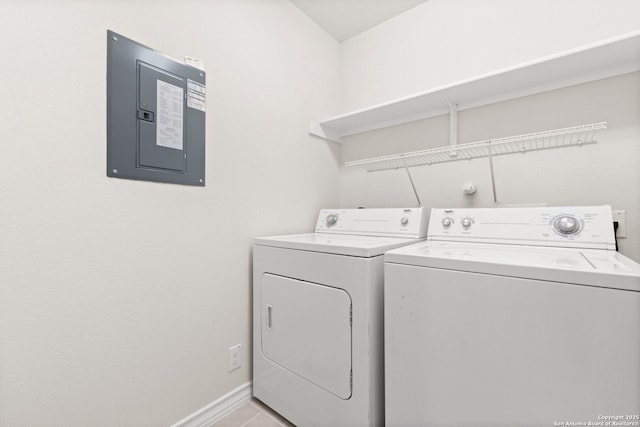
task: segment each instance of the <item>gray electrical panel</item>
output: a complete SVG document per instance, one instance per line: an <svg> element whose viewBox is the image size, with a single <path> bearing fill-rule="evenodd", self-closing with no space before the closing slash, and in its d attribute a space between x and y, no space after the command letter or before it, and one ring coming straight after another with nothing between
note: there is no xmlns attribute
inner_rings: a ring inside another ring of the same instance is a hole
<svg viewBox="0 0 640 427"><path fill-rule="evenodd" d="M197 68L181 63L112 31L107 32L107 176L112 177L201 186L205 186L205 109L206 101L205 72Z"/></svg>

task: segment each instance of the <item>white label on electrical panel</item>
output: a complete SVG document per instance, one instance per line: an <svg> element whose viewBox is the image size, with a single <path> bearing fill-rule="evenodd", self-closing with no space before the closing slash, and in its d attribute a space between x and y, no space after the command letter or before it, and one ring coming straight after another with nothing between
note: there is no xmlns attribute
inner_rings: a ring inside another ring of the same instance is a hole
<svg viewBox="0 0 640 427"><path fill-rule="evenodd" d="M197 58L188 56L184 56L184 60L185 64L192 66L199 69L203 71L205 70L203 61L201 58Z"/></svg>
<svg viewBox="0 0 640 427"><path fill-rule="evenodd" d="M176 86L157 79L157 122L156 145L174 149L183 150L183 105L184 93L183 88Z"/></svg>
<svg viewBox="0 0 640 427"><path fill-rule="evenodd" d="M206 90L205 86L197 82L188 79L187 84L187 107L195 109L204 112L206 111Z"/></svg>

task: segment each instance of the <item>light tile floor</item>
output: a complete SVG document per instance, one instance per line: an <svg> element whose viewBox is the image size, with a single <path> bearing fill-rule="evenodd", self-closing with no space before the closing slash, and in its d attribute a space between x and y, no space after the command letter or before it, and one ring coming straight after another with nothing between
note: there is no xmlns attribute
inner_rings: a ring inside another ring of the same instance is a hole
<svg viewBox="0 0 640 427"><path fill-rule="evenodd" d="M220 420L210 425L210 427L296 427L256 399L253 399Z"/></svg>

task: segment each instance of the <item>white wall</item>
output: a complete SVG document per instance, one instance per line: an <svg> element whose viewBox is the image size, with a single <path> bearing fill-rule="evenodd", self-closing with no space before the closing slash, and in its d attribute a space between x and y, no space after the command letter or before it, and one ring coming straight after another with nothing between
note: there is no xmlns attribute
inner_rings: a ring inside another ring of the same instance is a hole
<svg viewBox="0 0 640 427"><path fill-rule="evenodd" d="M319 208L338 204L338 148L307 136L308 118L328 116L337 109L339 45L287 0L139 1L33 1L5 0L0 3L0 88L0 426L170 425L250 380L250 333L251 244L253 236L310 231ZM207 186L203 188L106 178L106 33L108 28L176 58L188 55L202 58L207 68ZM227 347L240 343L245 347L242 369L227 373Z"/></svg>
<svg viewBox="0 0 640 427"><path fill-rule="evenodd" d="M573 1L432 0L345 42L342 53L343 111L364 107L475 76L639 29L640 1ZM604 204L627 211L627 239L620 239L620 251L640 262L640 72L621 76L459 112L458 120L458 142L463 143L604 121L608 121L608 129L598 133L598 143L593 145L505 156L494 159L498 203L508 204L546 203L550 206ZM411 169L422 201L426 207L486 207L492 202L487 158L427 166ZM449 129L448 115L343 138L342 160L347 161L447 145ZM415 198L404 170L369 173L357 168L341 168L341 205L345 207L415 205ZM462 196L461 185L468 181L476 182L479 191L473 196Z"/></svg>

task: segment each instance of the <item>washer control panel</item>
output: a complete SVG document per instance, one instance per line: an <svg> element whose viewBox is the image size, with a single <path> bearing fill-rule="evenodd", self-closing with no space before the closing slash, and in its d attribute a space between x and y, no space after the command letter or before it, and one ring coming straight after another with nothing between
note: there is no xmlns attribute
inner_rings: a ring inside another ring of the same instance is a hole
<svg viewBox="0 0 640 427"><path fill-rule="evenodd" d="M593 248L615 248L612 213L610 206L580 206L578 207L541 207L432 209L428 234L428 240L459 241L568 247Z"/></svg>
<svg viewBox="0 0 640 427"><path fill-rule="evenodd" d="M422 238L426 237L428 221L426 208L421 207L416 208L391 208L369 209L322 209L319 214L315 229L316 233L328 233L376 236L402 237L411 238Z"/></svg>

